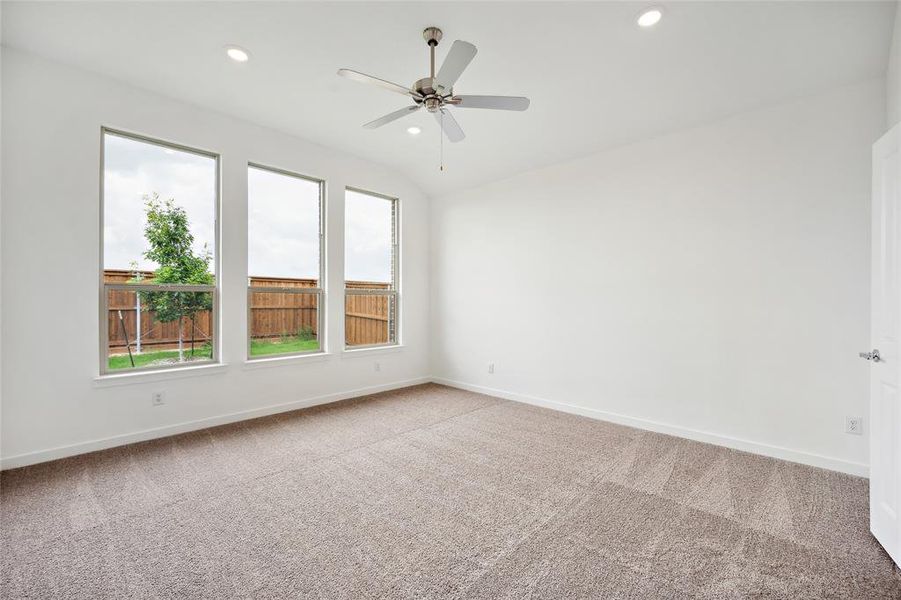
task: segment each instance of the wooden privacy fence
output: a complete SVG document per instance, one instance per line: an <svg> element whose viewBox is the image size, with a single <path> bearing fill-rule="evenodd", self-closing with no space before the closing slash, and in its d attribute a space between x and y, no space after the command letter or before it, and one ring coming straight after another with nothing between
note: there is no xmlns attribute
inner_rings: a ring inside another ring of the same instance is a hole
<svg viewBox="0 0 901 600"><path fill-rule="evenodd" d="M391 306L392 298L388 296L352 294L351 289L388 289L390 285L383 283L349 281L345 283L345 287L348 291L345 295L345 338L348 346L373 344L382 344L394 341L390 317L396 314L396 307Z"/></svg>
<svg viewBox="0 0 901 600"><path fill-rule="evenodd" d="M177 321L164 323L157 320L153 311L139 310L139 300L137 292L116 289L107 291L107 322L110 354L125 353L125 333L134 352L138 338L138 326L140 322L140 335L141 351L178 348L178 329L179 325ZM190 319L186 319L183 325L185 347L189 350L192 338L197 349L210 340L212 329L212 317L209 311L199 311L194 316L193 325ZM120 284L132 282L136 274L130 271L106 270L104 274L104 282ZM146 280L151 279L153 275L150 271L139 274Z"/></svg>
<svg viewBox="0 0 901 600"><path fill-rule="evenodd" d="M253 339L275 339L287 336L306 335L318 338L319 325L317 316L318 294L312 294L277 292L251 292L249 296L251 327L251 335ZM299 279L251 277L250 282L251 287L280 288L315 288L318 282L313 279Z"/></svg>
<svg viewBox="0 0 901 600"><path fill-rule="evenodd" d="M317 295L282 292L251 292L248 299L250 310L251 334L254 339L275 339L307 334L318 338ZM108 298L108 325L110 354L126 353L125 332L134 352L137 338L137 324L140 319L140 339L142 351L177 348L178 342L178 322L163 323L157 320L153 311L142 310L138 319L138 293L125 290L110 290ZM346 299L345 336L347 345L364 345L389 342L389 297L347 294ZM318 283L313 279L293 279L266 277L251 277L250 287L283 288L314 288ZM209 340L212 330L212 319L209 311L201 311L195 315L193 330L195 345L201 345ZM134 280L135 272L123 270L105 270L104 277L105 283L127 283ZM346 283L347 289L388 289L388 284L356 281ZM184 322L184 344L191 345L192 325L190 319ZM152 280L153 272L141 272L144 280Z"/></svg>

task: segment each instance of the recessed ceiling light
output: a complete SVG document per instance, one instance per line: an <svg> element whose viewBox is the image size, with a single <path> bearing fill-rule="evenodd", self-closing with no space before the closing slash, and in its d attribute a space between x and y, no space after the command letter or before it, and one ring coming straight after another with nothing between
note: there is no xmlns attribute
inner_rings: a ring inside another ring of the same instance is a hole
<svg viewBox="0 0 901 600"><path fill-rule="evenodd" d="M421 133L421 128L416 126L412 126L408 128L407 127L407 132L411 135L417 135Z"/></svg>
<svg viewBox="0 0 901 600"><path fill-rule="evenodd" d="M227 46L226 50L228 57L236 62L243 63L249 61L249 53L245 50L237 46Z"/></svg>
<svg viewBox="0 0 901 600"><path fill-rule="evenodd" d="M638 17L637 20L638 25L644 28L651 27L656 24L661 20L663 13L662 9L658 7L645 9Z"/></svg>

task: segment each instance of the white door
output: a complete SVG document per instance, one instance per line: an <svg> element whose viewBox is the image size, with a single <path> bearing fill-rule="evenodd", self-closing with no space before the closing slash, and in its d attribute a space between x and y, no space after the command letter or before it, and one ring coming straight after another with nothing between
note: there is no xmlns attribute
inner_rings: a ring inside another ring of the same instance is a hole
<svg viewBox="0 0 901 600"><path fill-rule="evenodd" d="M901 361L899 357L899 340L901 330L901 214L901 125L897 125L873 146L872 250L871 281L871 338L873 347L861 356L871 361L870 425L870 530L897 564L901 564L901 396L898 391L901 380Z"/></svg>

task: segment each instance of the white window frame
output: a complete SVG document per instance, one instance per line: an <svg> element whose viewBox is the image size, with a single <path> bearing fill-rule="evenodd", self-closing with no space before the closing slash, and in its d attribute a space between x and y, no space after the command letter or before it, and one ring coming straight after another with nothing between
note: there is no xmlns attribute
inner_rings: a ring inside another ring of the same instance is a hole
<svg viewBox="0 0 901 600"><path fill-rule="evenodd" d="M370 196L390 202L392 211L391 228L391 281L388 289L370 288L347 288L346 284L347 280L346 267L343 275L345 284L343 303L344 322L346 325L347 301L347 295L367 295L386 296L393 300L388 302L389 310L389 341L385 343L348 346L345 332L343 344L345 352L352 352L360 350L401 346L400 305L400 232L401 226L399 198L361 188L347 186L345 190ZM346 219L345 221L345 239L346 237ZM390 339L392 331L394 340Z"/></svg>
<svg viewBox="0 0 901 600"><path fill-rule="evenodd" d="M101 126L100 148L99 275L99 332L100 336L99 353L99 373L101 377L158 371L180 370L188 368L221 364L221 351L219 313L221 269L220 255L221 157L217 153L114 128ZM104 218L105 214L105 143L107 134L213 159L215 163L214 242L213 264L215 284L210 286L205 285L147 284L117 284L105 282ZM142 291L208 292L212 295L211 323L212 335L212 356L210 360L112 370L109 369L109 294L111 290Z"/></svg>
<svg viewBox="0 0 901 600"><path fill-rule="evenodd" d="M248 171L252 168L316 183L319 187L319 261L318 286L314 288L283 287L273 286L252 286L250 272L247 273L247 309L246 358L247 362L273 360L293 357L326 354L325 316L326 312L326 296L324 282L326 281L325 238L326 225L325 220L326 207L325 194L326 182L322 179L259 163L247 162ZM252 327L252 296L254 292L271 293L308 294L317 296L317 338L320 348L313 350L251 357ZM248 192L248 242L250 221L249 217L250 205L250 197Z"/></svg>

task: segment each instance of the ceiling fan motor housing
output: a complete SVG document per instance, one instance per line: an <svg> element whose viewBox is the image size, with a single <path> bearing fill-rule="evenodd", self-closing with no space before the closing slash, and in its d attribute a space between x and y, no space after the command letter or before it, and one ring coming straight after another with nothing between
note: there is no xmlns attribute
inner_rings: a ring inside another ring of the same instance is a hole
<svg viewBox="0 0 901 600"><path fill-rule="evenodd" d="M441 41L443 34L440 28L432 26L434 27L427 27L423 32L423 37L427 43L431 46L436 45Z"/></svg>
<svg viewBox="0 0 901 600"><path fill-rule="evenodd" d="M421 102L427 110L433 112L439 108L444 102L444 98L450 95L450 90L447 90L436 78L428 77L419 80L413 85L413 90L422 96Z"/></svg>

